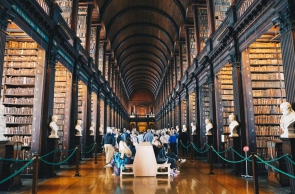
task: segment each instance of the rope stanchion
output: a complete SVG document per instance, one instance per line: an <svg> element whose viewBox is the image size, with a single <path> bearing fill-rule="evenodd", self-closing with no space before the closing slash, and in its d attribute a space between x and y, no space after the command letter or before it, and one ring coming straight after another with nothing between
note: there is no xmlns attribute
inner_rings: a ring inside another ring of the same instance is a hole
<svg viewBox="0 0 295 194"><path fill-rule="evenodd" d="M231 147L229 147L229 148L223 151L217 152L220 154L226 153L227 152L233 148Z"/></svg>
<svg viewBox="0 0 295 194"><path fill-rule="evenodd" d="M39 158L38 154L37 154L32 157L34 157L33 161L34 159L33 164L33 173L32 188L32 194L37 194L37 190L38 178L38 170Z"/></svg>
<svg viewBox="0 0 295 194"><path fill-rule="evenodd" d="M66 162L72 157L75 152L76 148L75 148L68 158L61 162L57 163L53 163L45 161L44 159L40 157L40 161L41 161L49 165L60 165Z"/></svg>
<svg viewBox="0 0 295 194"><path fill-rule="evenodd" d="M8 177L0 181L0 185L1 184L7 181L15 176L21 172L34 161L33 159L31 160L25 165L17 171Z"/></svg>
<svg viewBox="0 0 295 194"><path fill-rule="evenodd" d="M80 177L79 170L80 156L80 151L79 146L76 146L76 170L75 177Z"/></svg>
<svg viewBox="0 0 295 194"><path fill-rule="evenodd" d="M95 160L94 158L94 164L97 164L97 145L96 147L97 143L95 142L94 148L94 152L95 156L94 155Z"/></svg>
<svg viewBox="0 0 295 194"><path fill-rule="evenodd" d="M210 160L210 170L209 175L214 175L213 166L213 161L212 152L213 146L210 146L209 154Z"/></svg>
<svg viewBox="0 0 295 194"><path fill-rule="evenodd" d="M252 170L253 178L254 190L254 194L259 194L259 187L258 182L257 167L257 162L256 155L255 153L251 153L252 163Z"/></svg>

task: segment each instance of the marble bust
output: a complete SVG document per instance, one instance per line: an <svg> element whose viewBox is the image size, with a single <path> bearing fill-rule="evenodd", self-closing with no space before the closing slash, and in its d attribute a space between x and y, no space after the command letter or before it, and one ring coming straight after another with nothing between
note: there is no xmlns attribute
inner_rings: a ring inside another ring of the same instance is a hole
<svg viewBox="0 0 295 194"><path fill-rule="evenodd" d="M7 140L4 136L5 131L6 127L6 121L4 117L4 113L5 109L4 105L0 104L0 141L7 141Z"/></svg>
<svg viewBox="0 0 295 194"><path fill-rule="evenodd" d="M177 124L176 129L177 134L179 131L179 126Z"/></svg>
<svg viewBox="0 0 295 194"><path fill-rule="evenodd" d="M50 129L51 127L51 133L49 137L50 138L59 138L59 136L57 134L58 129L59 129L56 123L58 119L59 118L55 115L53 115L52 118L52 120L50 124L49 125Z"/></svg>
<svg viewBox="0 0 295 194"><path fill-rule="evenodd" d="M184 123L182 130L182 132L187 132L187 127Z"/></svg>
<svg viewBox="0 0 295 194"><path fill-rule="evenodd" d="M231 132L229 136L230 137L239 137L238 133L237 132L237 128L239 125L239 124L235 119L235 115L231 114L232 115L229 115L230 126L229 124L230 132Z"/></svg>
<svg viewBox="0 0 295 194"><path fill-rule="evenodd" d="M285 138L295 138L294 129L295 117L295 113L293 109L292 108L291 104L288 102L283 102L280 106L281 113L283 114L280 121L280 126L283 131L283 134L280 135L280 137Z"/></svg>
<svg viewBox="0 0 295 194"><path fill-rule="evenodd" d="M103 124L101 124L99 128L99 135L103 135L104 134L103 129Z"/></svg>
<svg viewBox="0 0 295 194"><path fill-rule="evenodd" d="M76 133L75 137L76 136L82 136L82 130L81 123L82 125L82 120L77 120L77 123L75 127Z"/></svg>
<svg viewBox="0 0 295 194"><path fill-rule="evenodd" d="M207 119L205 120L206 126L206 134L204 134L208 136L212 135L211 128L212 130L213 126L209 119Z"/></svg>
<svg viewBox="0 0 295 194"><path fill-rule="evenodd" d="M95 125L94 122L91 122L90 127L89 131L90 129L90 136L94 136Z"/></svg>
<svg viewBox="0 0 295 194"><path fill-rule="evenodd" d="M192 135L196 135L196 126L192 121L191 125L192 129Z"/></svg>

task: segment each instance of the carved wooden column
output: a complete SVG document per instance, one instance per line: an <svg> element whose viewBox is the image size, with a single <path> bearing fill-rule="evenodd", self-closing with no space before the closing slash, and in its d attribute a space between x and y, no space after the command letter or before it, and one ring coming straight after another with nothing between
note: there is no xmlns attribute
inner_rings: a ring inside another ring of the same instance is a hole
<svg viewBox="0 0 295 194"><path fill-rule="evenodd" d="M281 43L282 57L284 72L285 83L286 93L286 101L292 104L293 109L295 109L295 98L294 87L295 73L294 75L295 69L295 4L294 0L288 0L287 5L284 10L278 13L278 17L275 22L279 24L280 28L280 32L281 36L280 35ZM295 157L295 138L280 138L283 142L282 148L284 154L288 154L294 161ZM287 170L289 174L295 175L294 165L287 160ZM295 192L295 180L289 177L291 193Z"/></svg>
<svg viewBox="0 0 295 194"><path fill-rule="evenodd" d="M91 118L91 106L92 90L92 86L94 81L92 76L90 76L87 85L87 96L86 107L87 105L86 111L87 109L86 115L87 113L86 122L86 127L87 128L83 129L83 144L88 148L82 147L82 152L86 153L83 155L86 157L90 157L92 156L92 152L88 153L91 148L88 147L94 142L94 140L93 136L90 136L90 132Z"/></svg>
<svg viewBox="0 0 295 194"><path fill-rule="evenodd" d="M191 132L190 132L191 130L190 129L191 127L189 123L190 107L189 107L191 103L190 100L188 92L188 88L186 87L185 86L186 94L186 98L185 96L186 100L186 121L184 121L186 126L187 126L187 132L190 136Z"/></svg>
<svg viewBox="0 0 295 194"><path fill-rule="evenodd" d="M79 0L73 0L72 7L71 23L71 29L76 36L77 33L77 28L78 18L78 14Z"/></svg>
<svg viewBox="0 0 295 194"><path fill-rule="evenodd" d="M295 107L295 98L294 87L295 73L294 75L295 67L295 16L294 11L295 13L295 7L294 9L295 4L293 0L293 3L291 3L286 7L285 11L279 12L277 22L279 23L281 36L281 43L282 55L284 71L285 82L286 94L286 100L292 104L293 110Z"/></svg>
<svg viewBox="0 0 295 194"><path fill-rule="evenodd" d="M241 69L240 64L240 60L239 56L242 56L239 54L234 54L230 55L230 59L229 62L232 66L232 77L233 81L234 103L234 108L236 120L239 122L238 131L239 137L234 137L229 139L233 141L233 148L241 154L243 154L242 151L242 147L240 146L244 146L248 145L247 143L248 131L245 127L245 116L244 107L245 107L244 103L242 81ZM234 170L236 175L240 175L246 172L243 172L244 165L241 165L241 163L238 163L234 165ZM235 155L234 154L234 159L237 160L239 156Z"/></svg>
<svg viewBox="0 0 295 194"><path fill-rule="evenodd" d="M94 7L94 5L92 4L88 4L87 15L86 34L86 41L85 46L85 50L90 56L90 46L91 34L92 18L92 14Z"/></svg>
<svg viewBox="0 0 295 194"><path fill-rule="evenodd" d="M104 44L103 47L103 55L102 53L103 57L103 70L102 74L105 79L106 75L106 52L107 42L102 43Z"/></svg>
<svg viewBox="0 0 295 194"><path fill-rule="evenodd" d="M186 42L185 40L186 48L186 55L187 63L187 67L188 69L191 65L191 59L190 55L191 57L190 48L190 41L189 30L189 26L186 25L184 28L185 32L185 38Z"/></svg>
<svg viewBox="0 0 295 194"><path fill-rule="evenodd" d="M180 80L181 78L181 76L182 78L184 74L183 73L183 60L182 51L182 47L181 42L178 42L179 46L179 51L180 65L180 78L177 79Z"/></svg>
<svg viewBox="0 0 295 194"><path fill-rule="evenodd" d="M200 28L199 24L198 11L198 6L196 5L192 5L193 18L194 22L194 34L196 47L197 51L196 55L198 55L200 52Z"/></svg>
<svg viewBox="0 0 295 194"><path fill-rule="evenodd" d="M47 139L50 134L51 130L49 126L50 123L52 119L51 119L53 115L54 99L55 72L55 66L59 57L57 53L57 49L51 47L51 48L47 53L47 63L45 69L46 69L45 76L44 99L43 109L42 124L42 131L40 139L40 142L42 142L40 155L45 155L45 154L50 152L57 148L57 139ZM39 175L43 177L52 177L55 175L54 172L54 167L50 165L40 163L40 168ZM44 159L49 162L56 162L55 158L56 154L54 154L44 158Z"/></svg>
<svg viewBox="0 0 295 194"><path fill-rule="evenodd" d="M209 30L208 34L209 32L209 37L212 37L213 33L214 35L215 29L215 15L214 4L214 0L206 0L207 9L208 17L208 24Z"/></svg>
<svg viewBox="0 0 295 194"><path fill-rule="evenodd" d="M174 65L175 79L174 77L175 81L174 88L176 85L178 80L177 69L177 54L174 54Z"/></svg>
<svg viewBox="0 0 295 194"><path fill-rule="evenodd" d="M220 134L218 130L217 129L216 115L215 96L215 89L214 78L213 65L211 61L209 59L209 63L207 77L207 81L209 89L209 102L210 116L210 120L213 125L213 129L211 130L212 134L212 141L213 147L217 150L219 150L219 146L221 146L217 144L219 137L220 139Z"/></svg>
<svg viewBox="0 0 295 194"><path fill-rule="evenodd" d="M101 25L99 25L101 24L97 25L96 30L96 40L95 55L95 65L99 70L99 55L103 53L99 53L100 51L100 37Z"/></svg>

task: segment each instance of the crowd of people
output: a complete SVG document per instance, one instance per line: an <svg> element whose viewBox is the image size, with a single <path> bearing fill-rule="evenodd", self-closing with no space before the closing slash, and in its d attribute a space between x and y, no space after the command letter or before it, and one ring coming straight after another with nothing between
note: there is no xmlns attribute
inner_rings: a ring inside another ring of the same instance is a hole
<svg viewBox="0 0 295 194"><path fill-rule="evenodd" d="M179 164L180 164L186 161L186 159L182 159L178 157L178 143L181 141L183 145L188 145L190 140L187 130L186 126L183 126L183 128L180 132L178 125L176 128L156 130L152 129L148 129L144 132L138 132L135 128L131 130L111 128L107 128L107 133L103 137L102 143L103 147L106 157L106 163L105 168L112 167L115 169L113 175L119 175L120 171L120 168L125 168L125 164L132 164L134 158L136 154L136 147L142 142L150 142L153 147L154 152L156 160L158 164L170 163L170 175L175 177L180 173ZM188 155L188 151L185 146L181 146L183 156Z"/></svg>

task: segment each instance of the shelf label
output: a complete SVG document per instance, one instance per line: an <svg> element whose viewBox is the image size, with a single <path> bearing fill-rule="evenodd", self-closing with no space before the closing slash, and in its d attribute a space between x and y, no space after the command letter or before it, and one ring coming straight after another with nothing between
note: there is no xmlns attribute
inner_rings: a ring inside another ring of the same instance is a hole
<svg viewBox="0 0 295 194"><path fill-rule="evenodd" d="M28 17L20 8L15 5L12 5L12 8L27 22L32 28L35 31L47 42L49 42L49 39L47 35Z"/></svg>

